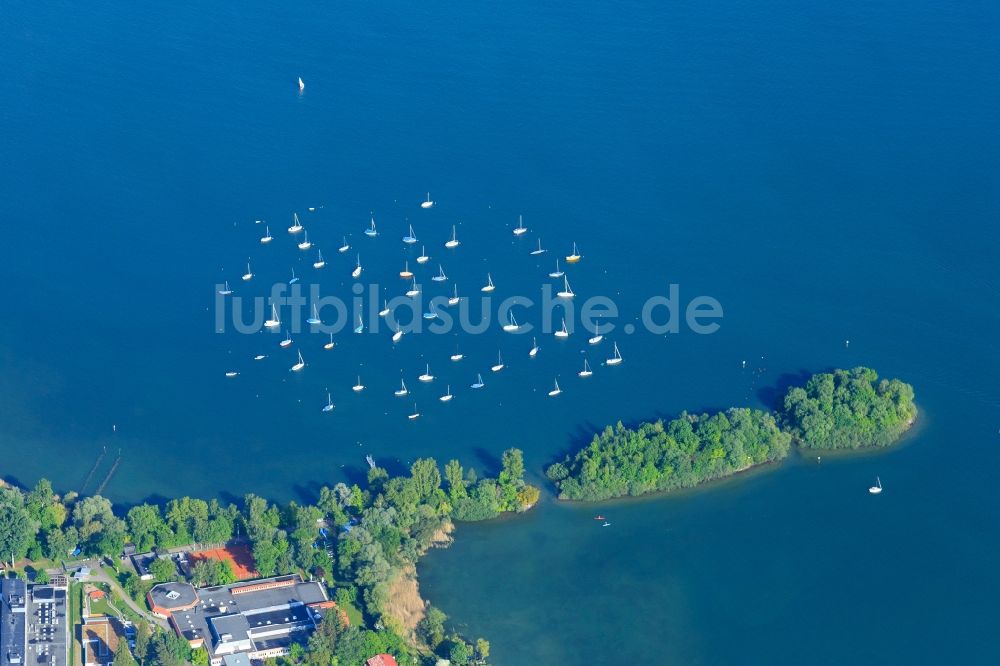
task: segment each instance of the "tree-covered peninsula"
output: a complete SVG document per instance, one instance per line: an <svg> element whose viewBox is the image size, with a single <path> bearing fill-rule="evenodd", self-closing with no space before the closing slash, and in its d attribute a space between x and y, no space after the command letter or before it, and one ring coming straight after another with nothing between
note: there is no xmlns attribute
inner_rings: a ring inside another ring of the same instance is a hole
<svg viewBox="0 0 1000 666"><path fill-rule="evenodd" d="M783 420L801 447L812 449L856 449L870 447L884 447L893 444L913 423L917 411L913 402L914 394L912 386L897 379L880 380L876 372L870 368L859 367L851 370L841 370L813 375L804 386L790 389L784 400Z"/></svg>
<svg viewBox="0 0 1000 666"><path fill-rule="evenodd" d="M673 420L645 423L633 429L619 423L595 435L588 446L547 468L547 477L554 482L563 500L598 500L680 489L728 476L761 464L777 461L787 456L793 442L808 449L851 449L887 446L895 442L912 423L916 415L913 387L897 379L880 381L875 370L863 367L813 375L803 387L790 388L778 414L738 407L713 414L694 415L683 413Z"/></svg>
<svg viewBox="0 0 1000 666"><path fill-rule="evenodd" d="M698 415L683 413L674 420L645 423L634 429L627 428L620 423L596 435L591 443L575 455L548 468L547 475L558 487L561 499L596 500L684 488L733 474L759 464L775 461L787 456L792 436L781 430L772 414L759 410L733 408L724 412Z"/></svg>

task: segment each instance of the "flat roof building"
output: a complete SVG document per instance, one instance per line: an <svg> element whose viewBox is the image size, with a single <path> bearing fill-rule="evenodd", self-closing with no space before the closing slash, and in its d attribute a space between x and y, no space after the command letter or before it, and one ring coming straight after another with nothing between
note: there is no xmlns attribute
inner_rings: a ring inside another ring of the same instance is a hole
<svg viewBox="0 0 1000 666"><path fill-rule="evenodd" d="M18 579L0 578L0 666L23 666L25 658L26 638L26 598L27 590L24 582Z"/></svg>
<svg viewBox="0 0 1000 666"><path fill-rule="evenodd" d="M155 586L148 594L148 600L154 612L168 618L177 633L188 641L192 648L204 647L208 650L213 666L219 666L227 656L233 665L240 659L262 660L287 654L292 643L305 642L327 609L334 609L336 604L328 599L325 586L320 582L302 580L297 574L197 589L186 583L167 583Z"/></svg>
<svg viewBox="0 0 1000 666"><path fill-rule="evenodd" d="M68 666L69 622L67 588L50 585L30 585L28 589L28 598L26 621L27 625L26 640L27 644L25 666Z"/></svg>

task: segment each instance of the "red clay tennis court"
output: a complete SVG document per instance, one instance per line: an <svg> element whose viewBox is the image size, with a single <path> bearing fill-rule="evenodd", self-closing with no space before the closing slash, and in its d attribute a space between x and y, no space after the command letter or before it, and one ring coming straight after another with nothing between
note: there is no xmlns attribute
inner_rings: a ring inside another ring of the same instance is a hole
<svg viewBox="0 0 1000 666"><path fill-rule="evenodd" d="M255 565L252 554L248 546L242 545L235 545L222 548L200 551L189 554L192 563L202 560L213 559L229 561L233 571L239 581L260 577L255 569Z"/></svg>

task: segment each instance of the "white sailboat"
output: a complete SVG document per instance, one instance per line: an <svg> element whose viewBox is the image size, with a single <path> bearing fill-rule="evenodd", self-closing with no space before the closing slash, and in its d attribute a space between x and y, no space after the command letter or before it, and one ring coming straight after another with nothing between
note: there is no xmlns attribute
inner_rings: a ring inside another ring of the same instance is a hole
<svg viewBox="0 0 1000 666"><path fill-rule="evenodd" d="M559 263L559 259L557 256L556 261L556 266L555 270L549 273L549 277L554 278L563 277L565 273L560 268Z"/></svg>
<svg viewBox="0 0 1000 666"><path fill-rule="evenodd" d="M518 226L512 230L515 236L520 236L526 233L528 230L523 224L523 216L519 215Z"/></svg>
<svg viewBox="0 0 1000 666"><path fill-rule="evenodd" d="M399 272L399 277L405 279L409 279L414 276L413 272L409 270L408 261L404 261L404 269Z"/></svg>
<svg viewBox="0 0 1000 666"><path fill-rule="evenodd" d="M297 283L300 279L295 275L294 266L291 270L292 274L291 278L289 280L288 284L291 285Z"/></svg>
<svg viewBox="0 0 1000 666"><path fill-rule="evenodd" d="M276 305L272 303L272 314L271 318L265 321L264 326L267 328L275 328L280 327L281 324L280 319Z"/></svg>
<svg viewBox="0 0 1000 666"><path fill-rule="evenodd" d="M482 389L485 385L482 378L482 374L477 374L477 381L471 384L471 388L476 389Z"/></svg>
<svg viewBox="0 0 1000 666"><path fill-rule="evenodd" d="M300 350L298 353L298 360L290 369L291 371L296 372L301 371L305 365L302 355Z"/></svg>
<svg viewBox="0 0 1000 666"><path fill-rule="evenodd" d="M540 238L539 237L537 248L531 251L529 255L539 255L544 253L548 250L543 249L542 247Z"/></svg>
<svg viewBox="0 0 1000 666"><path fill-rule="evenodd" d="M453 225L453 232L452 236L450 240L446 241L445 248L452 249L460 245L460 243L457 239L456 225Z"/></svg>
<svg viewBox="0 0 1000 666"><path fill-rule="evenodd" d="M323 258L321 250L318 250L317 260L313 264L314 269L321 269L327 264Z"/></svg>
<svg viewBox="0 0 1000 666"><path fill-rule="evenodd" d="M574 240L573 246L573 250L571 254L565 257L566 261L571 264L579 262L582 257L578 251L577 244Z"/></svg>
<svg viewBox="0 0 1000 666"><path fill-rule="evenodd" d="M433 381L434 377L429 370L429 364L426 364L426 368L424 373L418 377L419 381L427 383Z"/></svg>
<svg viewBox="0 0 1000 666"><path fill-rule="evenodd" d="M436 203L430 199L429 191L426 196L426 200L421 203L421 208L426 209L432 208Z"/></svg>
<svg viewBox="0 0 1000 666"><path fill-rule="evenodd" d="M239 375L239 372L235 371L228 371L224 373L227 378L233 378Z"/></svg>
<svg viewBox="0 0 1000 666"><path fill-rule="evenodd" d="M260 238L260 244L266 244L270 243L273 239L272 235L271 235L269 230L269 226L266 227L265 235Z"/></svg>
<svg viewBox="0 0 1000 666"><path fill-rule="evenodd" d="M447 302L449 306L457 305L460 301L457 290L457 284L454 284L453 296L449 298Z"/></svg>
<svg viewBox="0 0 1000 666"><path fill-rule="evenodd" d="M328 401L326 405L322 409L323 412L329 412L334 409L334 405L332 402L332 397L329 391L328 394Z"/></svg>
<svg viewBox="0 0 1000 666"><path fill-rule="evenodd" d="M421 256L420 254L416 260L418 264L424 264L428 262L430 258L426 253L425 246L422 246Z"/></svg>
<svg viewBox="0 0 1000 666"><path fill-rule="evenodd" d="M599 332L599 321L595 326L594 335L588 341L589 345L594 345L598 344L602 341L604 336Z"/></svg>
<svg viewBox="0 0 1000 666"><path fill-rule="evenodd" d="M488 273L488 280L487 285L483 286L481 289L482 292L491 292L495 290L495 286L492 281L491 275L492 274Z"/></svg>
<svg viewBox="0 0 1000 666"><path fill-rule="evenodd" d="M228 281L225 281L223 289L218 290L218 294L223 296L230 295L233 293L229 285Z"/></svg>
<svg viewBox="0 0 1000 666"><path fill-rule="evenodd" d="M456 349L455 353L450 356L450 360L454 362L460 361L465 357L462 353L461 354L456 344Z"/></svg>
<svg viewBox="0 0 1000 666"><path fill-rule="evenodd" d="M312 243L308 239L308 233L306 229L303 235L303 240L298 244L298 248L304 251L309 249L312 247Z"/></svg>
<svg viewBox="0 0 1000 666"><path fill-rule="evenodd" d="M247 264L247 272L241 276L243 281L248 281L252 279L253 278L253 274L250 265L249 261Z"/></svg>
<svg viewBox="0 0 1000 666"><path fill-rule="evenodd" d="M405 384L405 380L401 379L401 388L395 391L394 395L398 397L402 397L408 395L409 392Z"/></svg>
<svg viewBox="0 0 1000 666"><path fill-rule="evenodd" d="M368 237L373 237L377 236L377 233L375 221L373 217L371 217L370 224L369 228L364 231L365 235L370 236Z"/></svg>
<svg viewBox="0 0 1000 666"><path fill-rule="evenodd" d="M288 232L292 234L296 234L302 231L303 227L297 215L297 213L293 213L293 224L288 228Z"/></svg>
<svg viewBox="0 0 1000 666"><path fill-rule="evenodd" d="M279 342L279 346L283 348L287 348L293 344L293 342L290 336L290 332L286 332L286 338Z"/></svg>
<svg viewBox="0 0 1000 666"><path fill-rule="evenodd" d="M363 391L365 386L362 384L360 374L357 378L357 383L351 388L355 393Z"/></svg>
<svg viewBox="0 0 1000 666"><path fill-rule="evenodd" d="M613 354L612 358L607 359L605 364L613 366L621 364L623 360L616 343L614 343L614 347Z"/></svg>
<svg viewBox="0 0 1000 666"><path fill-rule="evenodd" d="M396 331L392 334L392 342L395 343L399 341L403 337L403 332L401 328L397 325Z"/></svg>
<svg viewBox="0 0 1000 666"><path fill-rule="evenodd" d="M568 277L564 275L564 289L557 293L557 297L565 299L569 299L574 298L575 294L572 290L568 282Z"/></svg>
<svg viewBox="0 0 1000 666"><path fill-rule="evenodd" d="M257 361L263 360L267 358L268 357L264 354L258 354L254 356L254 360Z"/></svg>
<svg viewBox="0 0 1000 666"><path fill-rule="evenodd" d="M553 390L549 391L548 394L549 396L554 397L560 395L562 391L559 386L557 378L554 381L554 386Z"/></svg>
<svg viewBox="0 0 1000 666"><path fill-rule="evenodd" d="M329 341L324 344L324 349L326 350L330 350L334 348L335 347L335 343L333 338L333 334L334 333L330 332L329 336Z"/></svg>
<svg viewBox="0 0 1000 666"><path fill-rule="evenodd" d="M561 329L555 332L555 336L561 338L567 338L569 335L569 331L568 331L565 318L563 317L562 321L562 325Z"/></svg>
<svg viewBox="0 0 1000 666"><path fill-rule="evenodd" d="M411 289L404 294L408 297L415 297L419 295L420 291L414 278L411 285Z"/></svg>
<svg viewBox="0 0 1000 666"><path fill-rule="evenodd" d="M379 316L384 317L388 316L390 312L390 309L387 304L387 300L385 298L384 300L384 305L383 309L378 312Z"/></svg>
<svg viewBox="0 0 1000 666"><path fill-rule="evenodd" d="M346 253L350 248L350 246L346 239L346 235L344 238L343 236L343 242L342 246L338 248L338 252L341 253Z"/></svg>
<svg viewBox="0 0 1000 666"><path fill-rule="evenodd" d="M512 312L508 312L508 323L503 326L503 330L506 332L516 332L520 327L513 316Z"/></svg>
<svg viewBox="0 0 1000 666"><path fill-rule="evenodd" d="M420 415L419 411L418 411L416 403L414 403L414 409L413 413L409 414L408 417L409 420L413 420L417 419Z"/></svg>
<svg viewBox="0 0 1000 666"><path fill-rule="evenodd" d="M435 282L442 282L448 279L446 275L443 270L443 268L439 263L439 274L430 278Z"/></svg>
<svg viewBox="0 0 1000 666"><path fill-rule="evenodd" d="M584 378L591 376L593 374L588 362L585 357L583 368L578 374L579 377Z"/></svg>
<svg viewBox="0 0 1000 666"><path fill-rule="evenodd" d="M529 351L529 357L533 358L536 357L540 349L540 348L537 344L536 338L533 337L533 343L532 347Z"/></svg>
<svg viewBox="0 0 1000 666"><path fill-rule="evenodd" d="M314 303L312 307L312 316L306 320L306 324L315 325L322 323L318 315L318 306Z"/></svg>
<svg viewBox="0 0 1000 666"><path fill-rule="evenodd" d="M501 352L498 349L498 359L497 364L493 365L490 369L494 372L498 372L502 370L505 366L502 360Z"/></svg>
<svg viewBox="0 0 1000 666"><path fill-rule="evenodd" d="M364 329L363 320L360 311L357 315L357 325L354 329L354 333L359 334L363 333Z"/></svg>
<svg viewBox="0 0 1000 666"><path fill-rule="evenodd" d="M362 272L362 267L360 263L360 256L358 253L357 257L356 266L351 273L351 277L355 279L359 278Z"/></svg>
<svg viewBox="0 0 1000 666"><path fill-rule="evenodd" d="M303 79L300 77L298 77L298 86L300 93L304 92L305 86Z"/></svg>
<svg viewBox="0 0 1000 666"><path fill-rule="evenodd" d="M446 394L439 397L439 401L446 402L451 401L454 395L450 393L450 385L448 385L446 390Z"/></svg>
<svg viewBox="0 0 1000 666"><path fill-rule="evenodd" d="M418 240L415 235L412 224L410 224L408 230L408 234L402 238L402 241L407 244L415 244Z"/></svg>
<svg viewBox="0 0 1000 666"><path fill-rule="evenodd" d="M878 476L877 477L877 484L869 488L869 494L880 494L882 491L882 485Z"/></svg>

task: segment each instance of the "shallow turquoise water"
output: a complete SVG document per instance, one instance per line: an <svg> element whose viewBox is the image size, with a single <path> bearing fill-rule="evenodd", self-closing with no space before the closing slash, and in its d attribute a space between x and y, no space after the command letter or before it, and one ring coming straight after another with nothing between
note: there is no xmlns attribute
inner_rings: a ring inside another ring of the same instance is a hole
<svg viewBox="0 0 1000 666"><path fill-rule="evenodd" d="M998 501L992 489L1000 421L996 251L1000 154L995 7L849 2L826 7L765 3L428 5L390 3L280 8L254 2L218 5L8 4L0 30L2 258L0 273L8 287L0 333L0 437L6 477L28 483L45 474L63 489L79 488L103 445L112 450L89 484L94 489L120 447L123 461L104 492L119 502L184 493L235 496L251 490L277 498L312 495L317 486L362 469L368 452L387 465L431 454L490 469L503 447L521 446L533 474L605 423L736 404L763 405L789 375L863 363L914 383L924 418L909 446L878 457L796 464L681 497L580 509L547 502L519 523L462 526L454 548L431 555L421 573L427 595L472 632L490 636L497 663L523 663L534 654L599 662L654 655L657 662L947 660L985 655L998 579L991 563ZM578 382L581 342L545 339L535 363L525 353L530 341L495 332L458 339L467 360L451 366L453 338L414 335L393 349L384 336L341 335L338 350L323 352L321 337L296 336L309 365L300 376L287 372L295 352L278 349L275 336L214 334L214 283L228 278L240 293L258 294L292 269L313 281L312 254L297 251L284 231L297 209L329 262L319 281L324 293L348 295L353 254L336 254L342 235L361 248L366 277L403 291L396 274L407 254L400 242L408 217L436 260L454 222L464 245L444 267L464 292L473 292L490 270L501 294L533 293L559 253L578 240L586 259L569 274L577 293L613 295L626 322L634 319L646 298L679 283L683 299L710 294L722 303L726 315L716 335L617 335L627 363ZM509 367L478 395L465 389L500 346ZM410 424L411 401L391 397L402 371L424 415ZM373 210L385 235L371 242L360 234ZM509 231L520 212L534 233L515 243ZM537 261L527 255L536 231L553 252ZM877 473L888 488L875 504L863 491ZM258 218L266 218L277 240L261 249ZM430 389L415 380L427 360L438 379ZM543 397L557 373L566 392L556 402ZM614 515L612 529L592 530L596 510ZM434 400L447 382L460 393L449 406ZM415 206L428 189L441 204L429 212ZM240 283L246 256L254 257L255 281ZM338 406L333 415L319 412L329 387ZM349 391L359 371L369 389L359 397Z"/></svg>

